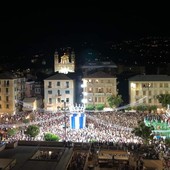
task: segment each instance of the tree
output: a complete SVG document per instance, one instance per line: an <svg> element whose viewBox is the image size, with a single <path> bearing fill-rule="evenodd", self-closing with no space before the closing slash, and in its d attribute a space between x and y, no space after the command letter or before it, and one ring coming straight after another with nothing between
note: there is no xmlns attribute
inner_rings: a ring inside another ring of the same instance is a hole
<svg viewBox="0 0 170 170"><path fill-rule="evenodd" d="M146 142L146 145L149 141L150 140L154 139L153 138L152 132L154 129L154 127L152 126L146 126L144 122L142 121L143 122L139 122L138 127L137 127L132 130L132 134L133 133L137 136L141 137L143 140L145 144Z"/></svg>
<svg viewBox="0 0 170 170"><path fill-rule="evenodd" d="M85 110L95 110L95 106L91 104L90 104L86 106Z"/></svg>
<svg viewBox="0 0 170 170"><path fill-rule="evenodd" d="M143 112L147 110L147 106L145 105L140 105L136 107L137 112L138 111L142 111Z"/></svg>
<svg viewBox="0 0 170 170"><path fill-rule="evenodd" d="M113 106L117 107L123 102L122 97L121 95L116 95L118 96L112 95L107 97L107 101L110 107L113 108Z"/></svg>
<svg viewBox="0 0 170 170"><path fill-rule="evenodd" d="M36 137L40 132L39 126L34 125L30 125L29 127L28 125L27 131L26 129L25 134L29 135L31 137Z"/></svg>
<svg viewBox="0 0 170 170"><path fill-rule="evenodd" d="M17 129L15 128L11 128L10 130L10 127L7 131L8 136L13 136L17 133Z"/></svg>
<svg viewBox="0 0 170 170"><path fill-rule="evenodd" d="M160 103L161 103L163 107L167 107L168 104L170 104L170 94L159 94L161 95L157 95L156 97Z"/></svg>
<svg viewBox="0 0 170 170"><path fill-rule="evenodd" d="M98 110L103 110L104 108L104 104L98 104L94 107Z"/></svg>
<svg viewBox="0 0 170 170"><path fill-rule="evenodd" d="M51 133L47 133L45 134L44 135L45 141L59 141L60 138L56 135Z"/></svg>

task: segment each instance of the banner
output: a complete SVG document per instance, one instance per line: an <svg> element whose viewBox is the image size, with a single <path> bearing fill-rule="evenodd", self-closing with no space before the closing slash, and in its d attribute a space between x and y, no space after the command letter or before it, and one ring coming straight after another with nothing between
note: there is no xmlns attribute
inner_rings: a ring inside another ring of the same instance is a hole
<svg viewBox="0 0 170 170"><path fill-rule="evenodd" d="M86 117L84 113L75 113L71 115L70 116L70 128L73 129L81 129L85 128L86 124Z"/></svg>

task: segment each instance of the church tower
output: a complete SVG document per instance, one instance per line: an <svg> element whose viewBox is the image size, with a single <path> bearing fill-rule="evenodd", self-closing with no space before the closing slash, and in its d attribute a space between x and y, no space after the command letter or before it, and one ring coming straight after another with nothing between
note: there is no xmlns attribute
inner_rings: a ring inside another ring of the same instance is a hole
<svg viewBox="0 0 170 170"><path fill-rule="evenodd" d="M55 51L54 56L54 72L58 71L56 70L57 68L58 62L59 64L59 58L58 53L59 52Z"/></svg>
<svg viewBox="0 0 170 170"><path fill-rule="evenodd" d="M75 53L73 52L72 51L70 55L70 52L67 51L67 53L65 53L61 56L59 57L57 50L54 54L54 72L57 72L67 74L70 72L75 72Z"/></svg>

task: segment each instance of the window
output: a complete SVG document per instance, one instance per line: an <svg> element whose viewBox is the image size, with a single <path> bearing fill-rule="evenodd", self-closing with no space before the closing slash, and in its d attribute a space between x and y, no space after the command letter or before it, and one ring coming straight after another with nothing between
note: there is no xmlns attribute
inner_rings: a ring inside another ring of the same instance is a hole
<svg viewBox="0 0 170 170"><path fill-rule="evenodd" d="M150 98L148 102L151 103L152 103L152 100Z"/></svg>
<svg viewBox="0 0 170 170"><path fill-rule="evenodd" d="M103 93L103 88L98 88L98 93Z"/></svg>
<svg viewBox="0 0 170 170"><path fill-rule="evenodd" d="M92 98L88 98L88 101L91 102L92 102Z"/></svg>
<svg viewBox="0 0 170 170"><path fill-rule="evenodd" d="M90 87L88 92L92 93L90 92L92 92L92 88Z"/></svg>
<svg viewBox="0 0 170 170"><path fill-rule="evenodd" d="M136 95L138 96L139 95L139 91L136 91Z"/></svg>
<svg viewBox="0 0 170 170"><path fill-rule="evenodd" d="M49 98L49 104L52 104L52 98Z"/></svg>
<svg viewBox="0 0 170 170"><path fill-rule="evenodd" d="M160 83L160 87L163 87L163 85L164 84Z"/></svg>
<svg viewBox="0 0 170 170"><path fill-rule="evenodd" d="M60 90L57 90L57 91L58 96L62 95L60 94Z"/></svg>
<svg viewBox="0 0 170 170"><path fill-rule="evenodd" d="M69 88L69 82L66 82L66 88Z"/></svg>
<svg viewBox="0 0 170 170"><path fill-rule="evenodd" d="M168 88L168 83L164 83L164 87L167 88Z"/></svg>
<svg viewBox="0 0 170 170"><path fill-rule="evenodd" d="M1 97L0 95L0 99L1 101Z"/></svg>
<svg viewBox="0 0 170 170"><path fill-rule="evenodd" d="M0 110L2 107L0 103L0 105Z"/></svg>
<svg viewBox="0 0 170 170"><path fill-rule="evenodd" d="M97 78L95 81L97 84L99 82Z"/></svg>
<svg viewBox="0 0 170 170"><path fill-rule="evenodd" d="M6 88L6 93L8 93L8 88Z"/></svg>
<svg viewBox="0 0 170 170"><path fill-rule="evenodd" d="M8 96L6 96L6 100L8 103L9 99Z"/></svg>
<svg viewBox="0 0 170 170"><path fill-rule="evenodd" d="M61 102L61 98L57 98L57 102L60 103Z"/></svg>
<svg viewBox="0 0 170 170"><path fill-rule="evenodd" d="M6 104L6 108L9 108L9 104Z"/></svg>
<svg viewBox="0 0 170 170"><path fill-rule="evenodd" d="M92 80L90 79L87 81L90 83L92 83Z"/></svg>
<svg viewBox="0 0 170 170"><path fill-rule="evenodd" d="M51 88L52 87L52 83L50 82L48 82L48 88Z"/></svg>
<svg viewBox="0 0 170 170"><path fill-rule="evenodd" d="M1 87L0 89L0 94L1 92Z"/></svg>
<svg viewBox="0 0 170 170"><path fill-rule="evenodd" d="M70 94L70 92L71 91L67 90L66 89L65 94Z"/></svg>
<svg viewBox="0 0 170 170"><path fill-rule="evenodd" d="M50 90L49 89L48 94L52 94L52 90Z"/></svg>
<svg viewBox="0 0 170 170"><path fill-rule="evenodd" d="M69 98L66 98L66 102L69 103Z"/></svg>
<svg viewBox="0 0 170 170"><path fill-rule="evenodd" d="M60 86L60 82L57 82L57 86Z"/></svg>
<svg viewBox="0 0 170 170"><path fill-rule="evenodd" d="M146 91L143 91L143 95L146 95Z"/></svg>
<svg viewBox="0 0 170 170"><path fill-rule="evenodd" d="M149 96L153 95L152 94L150 90L148 93L149 93Z"/></svg>

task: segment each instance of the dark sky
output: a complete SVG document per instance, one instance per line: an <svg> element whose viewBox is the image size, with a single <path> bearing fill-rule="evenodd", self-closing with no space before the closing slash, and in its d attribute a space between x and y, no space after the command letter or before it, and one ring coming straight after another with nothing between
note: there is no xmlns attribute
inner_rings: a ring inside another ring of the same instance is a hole
<svg viewBox="0 0 170 170"><path fill-rule="evenodd" d="M99 43L105 41L110 41L139 38L145 36L170 36L169 12L161 8L139 8L135 7L119 8L112 8L98 7L94 5L90 6L75 7L69 6L56 6L52 7L40 8L31 8L15 8L11 10L1 10L0 16L1 28L0 26L1 55L21 55L43 50L50 51L56 48L69 45L74 46L84 41L90 41L94 43Z"/></svg>

